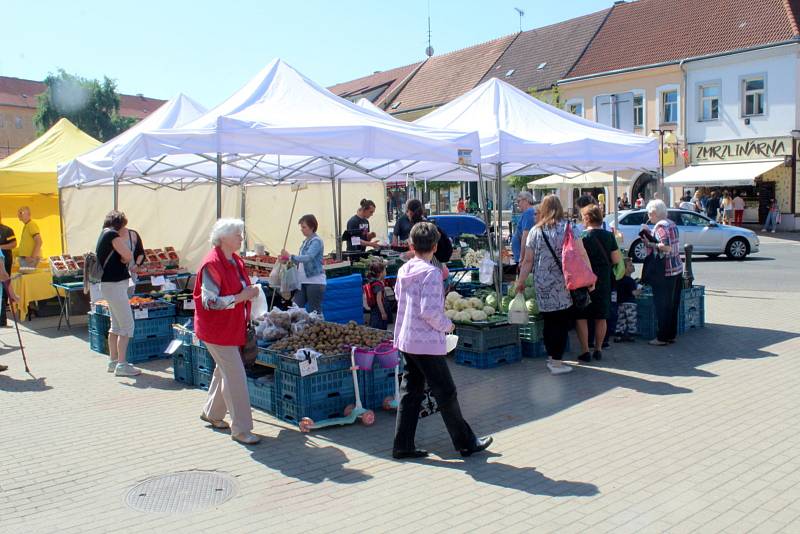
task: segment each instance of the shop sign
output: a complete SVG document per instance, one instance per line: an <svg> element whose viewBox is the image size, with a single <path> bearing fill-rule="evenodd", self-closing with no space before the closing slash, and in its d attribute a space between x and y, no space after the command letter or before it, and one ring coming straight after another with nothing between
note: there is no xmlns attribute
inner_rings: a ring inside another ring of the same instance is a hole
<svg viewBox="0 0 800 534"><path fill-rule="evenodd" d="M748 140L697 144L691 145L691 158L694 163L763 159L782 157L791 153L791 138L763 138Z"/></svg>

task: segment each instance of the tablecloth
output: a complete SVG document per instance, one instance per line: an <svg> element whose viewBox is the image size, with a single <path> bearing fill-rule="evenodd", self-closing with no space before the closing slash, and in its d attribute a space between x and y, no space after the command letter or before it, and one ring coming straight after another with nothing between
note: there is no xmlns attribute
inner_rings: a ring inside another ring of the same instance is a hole
<svg viewBox="0 0 800 534"><path fill-rule="evenodd" d="M56 290L52 285L52 275L49 269L45 270L40 270L29 274L25 274L13 278L11 283L13 288L19 299L18 307L21 321L27 318L28 305L32 302L49 299L57 296Z"/></svg>

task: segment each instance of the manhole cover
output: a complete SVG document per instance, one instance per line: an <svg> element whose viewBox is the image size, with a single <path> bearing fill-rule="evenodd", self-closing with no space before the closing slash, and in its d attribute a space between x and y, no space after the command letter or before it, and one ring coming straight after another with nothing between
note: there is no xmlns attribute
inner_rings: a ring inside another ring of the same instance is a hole
<svg viewBox="0 0 800 534"><path fill-rule="evenodd" d="M166 513L187 513L199 511L222 504L234 496L236 488L234 479L223 473L203 471L188 471L159 476L144 481L133 487L126 495L126 502L128 506L135 510L147 512Z"/></svg>

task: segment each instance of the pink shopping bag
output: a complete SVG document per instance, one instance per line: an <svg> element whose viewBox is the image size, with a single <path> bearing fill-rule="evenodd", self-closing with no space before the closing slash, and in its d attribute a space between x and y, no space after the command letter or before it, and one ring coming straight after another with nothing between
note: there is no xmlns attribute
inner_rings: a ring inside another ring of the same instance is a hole
<svg viewBox="0 0 800 534"><path fill-rule="evenodd" d="M587 255L583 246L582 241L574 238L571 226L568 223L562 250L562 267L567 288L572 291L581 288L593 286L597 282L597 277L593 272Z"/></svg>

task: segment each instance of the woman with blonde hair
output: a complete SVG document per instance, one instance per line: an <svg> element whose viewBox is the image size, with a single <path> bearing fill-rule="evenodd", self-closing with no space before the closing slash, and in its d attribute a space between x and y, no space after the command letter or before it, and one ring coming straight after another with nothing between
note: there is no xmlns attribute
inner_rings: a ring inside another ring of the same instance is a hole
<svg viewBox="0 0 800 534"><path fill-rule="evenodd" d="M574 312L572 299L567 288L561 265L562 259L562 248L567 232L572 230L564 216L564 210L557 196L547 195L537 209L537 223L529 233L526 245L527 249L520 267L519 277L516 283L518 291L524 291L525 283L529 273L533 272L533 277L538 307L544 322L543 329L543 339L549 358L547 366L551 373L555 375L571 372L573 368L562 363L568 335Z"/></svg>

